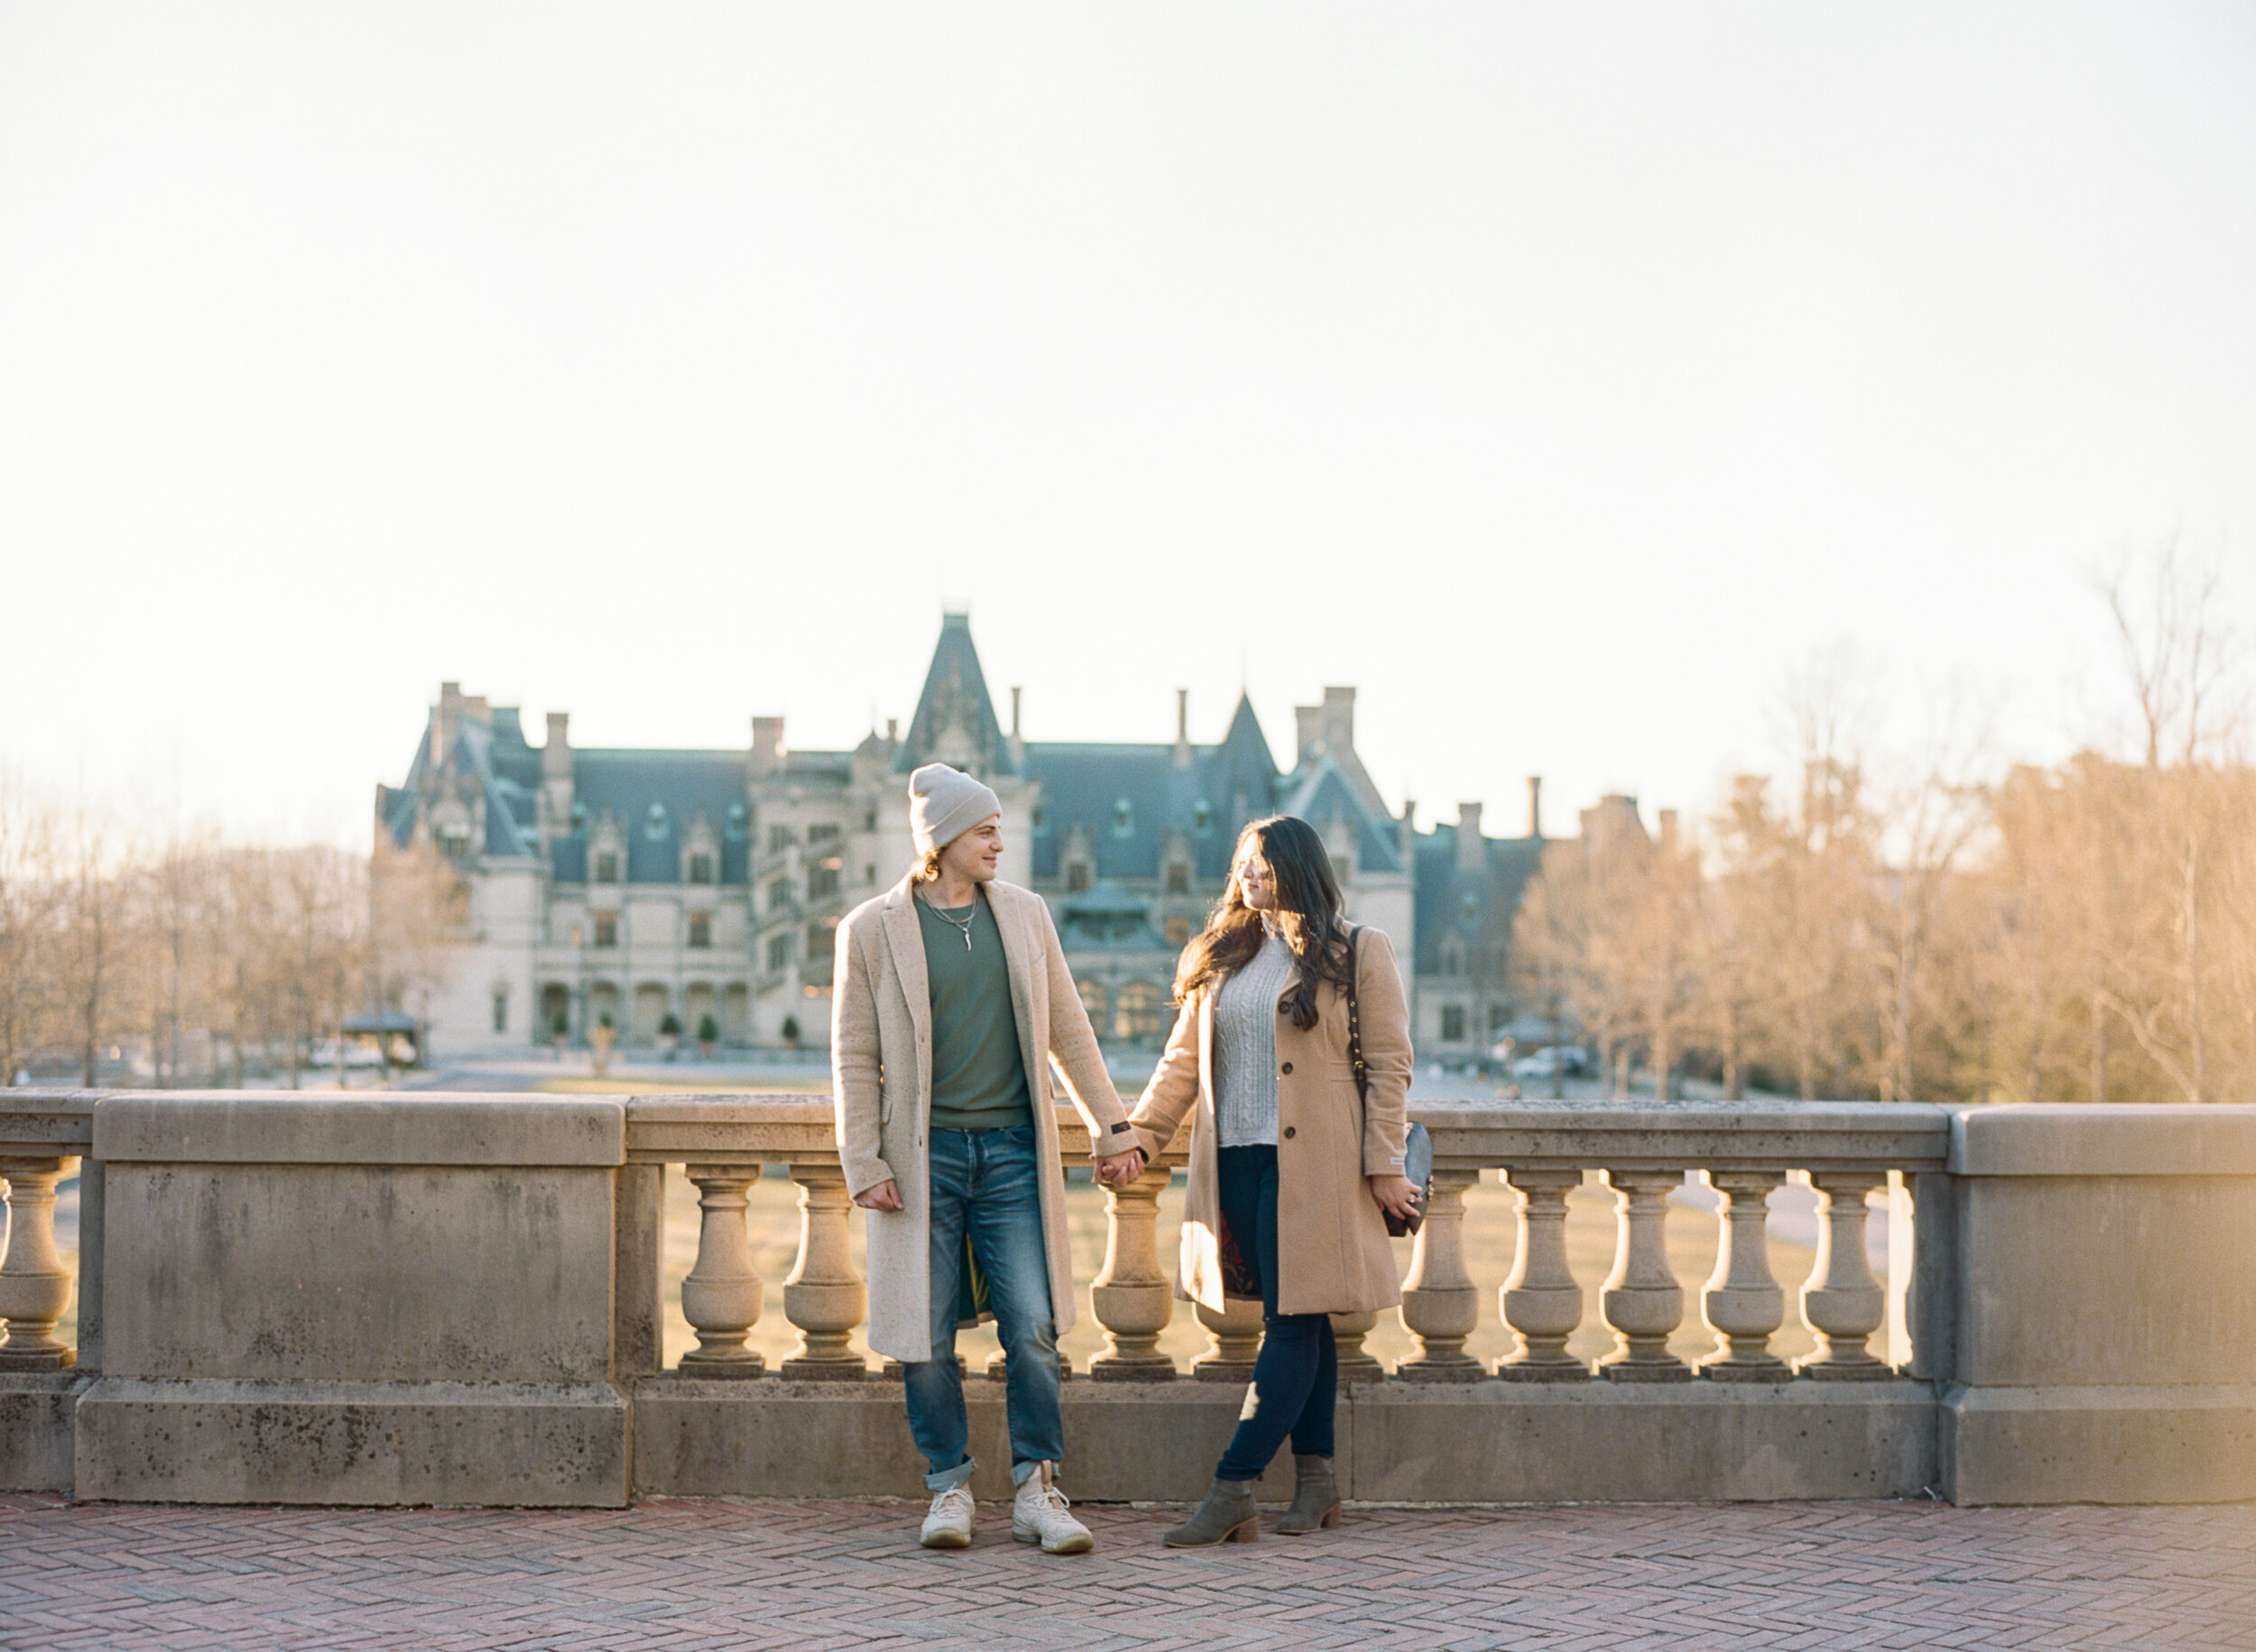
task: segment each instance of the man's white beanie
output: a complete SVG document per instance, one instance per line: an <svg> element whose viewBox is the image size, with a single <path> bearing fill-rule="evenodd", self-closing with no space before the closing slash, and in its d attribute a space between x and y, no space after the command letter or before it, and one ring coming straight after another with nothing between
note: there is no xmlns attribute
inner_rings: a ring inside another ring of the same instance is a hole
<svg viewBox="0 0 2256 1652"><path fill-rule="evenodd" d="M944 846L989 817L1002 813L996 792L975 779L945 763L930 763L916 769L910 778L911 825L916 851L920 856Z"/></svg>

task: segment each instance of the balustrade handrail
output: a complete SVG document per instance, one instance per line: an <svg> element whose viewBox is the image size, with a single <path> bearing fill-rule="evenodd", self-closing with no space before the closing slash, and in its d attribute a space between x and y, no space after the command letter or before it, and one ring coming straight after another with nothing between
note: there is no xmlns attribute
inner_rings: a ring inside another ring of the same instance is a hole
<svg viewBox="0 0 2256 1652"><path fill-rule="evenodd" d="M1778 1380L1891 1374L1866 1345L1891 1306L1864 1253L1865 1196L1900 1174L1940 1170L1948 1163L1953 1115L1942 1107L1842 1103L1521 1102L1414 1105L1437 1146L1430 1210L1414 1246L1401 1315L1419 1351L1395 1374L1419 1380L1471 1380L1492 1374L1464 1348L1481 1315L1462 1234L1465 1194L1484 1170L1500 1169L1517 1197L1517 1254L1497 1303L1516 1347L1493 1371L1507 1380ZM682 1361L683 1375L754 1375L764 1368L745 1345L763 1300L745 1225L748 1187L762 1166L783 1165L800 1187L801 1248L782 1299L801 1346L780 1369L796 1378L861 1378L866 1367L849 1342L865 1315L866 1289L852 1266L846 1197L828 1096L716 1092L619 1096L628 1167L682 1166L701 1194L698 1260L683 1284L683 1306L701 1345ZM0 1174L26 1190L2 1275L17 1275L28 1342L12 1351L25 1359L55 1354L40 1324L54 1295L51 1189L69 1160L90 1150L93 1114L114 1092L0 1091ZM1158 1197L1188 1154L1188 1125L1135 1186L1106 1191L1109 1246L1090 1304L1109 1343L1092 1375L1164 1380L1179 1374L1156 1345L1174 1310L1170 1278L1155 1245ZM1763 1201L1792 1172L1806 1172L1818 1195L1823 1223L1818 1260L1800 1303L1820 1352L1791 1369L1767 1346L1783 1321L1783 1291L1769 1269ZM1685 1306L1662 1241L1666 1195L1690 1172L1703 1173L1718 1195L1718 1261L1699 1301L1718 1348L1695 1369L1668 1350ZM1616 1195L1617 1255L1600 1302L1617 1347L1595 1368L1565 1352L1584 1307L1563 1241L1567 1196L1594 1169ZM1213 1343L1195 1375L1234 1378L1248 1369L1260 1332L1257 1314L1194 1308ZM1341 1316L1343 1372L1366 1380L1385 1374L1361 1344L1375 1316ZM1077 1111L1058 1104L1059 1149L1068 1164L1086 1162L1090 1140ZM337 1098L321 1092L261 1092L253 1099L200 1092L216 1103L254 1099L261 1108ZM400 1104L538 1102L537 1096L400 1095ZM636 1331L636 1345L655 1348L654 1324ZM192 1104L199 1092L153 1093ZM356 1091L356 1106L378 1105L382 1097Z"/></svg>

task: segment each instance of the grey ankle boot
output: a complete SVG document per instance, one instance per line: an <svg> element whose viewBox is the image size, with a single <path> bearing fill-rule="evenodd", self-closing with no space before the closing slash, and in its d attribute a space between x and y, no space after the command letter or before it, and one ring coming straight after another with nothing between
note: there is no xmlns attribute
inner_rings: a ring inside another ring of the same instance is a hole
<svg viewBox="0 0 2256 1652"><path fill-rule="evenodd" d="M1186 1522L1164 1534L1163 1544L1171 1547L1207 1546L1232 1541L1249 1542L1258 1537L1259 1527L1252 1481L1232 1481L1216 1478L1199 1505Z"/></svg>
<svg viewBox="0 0 2256 1652"><path fill-rule="evenodd" d="M1291 1506L1274 1529L1281 1534L1299 1535L1338 1525L1341 1518L1341 1505L1331 1457L1295 1455L1296 1493Z"/></svg>

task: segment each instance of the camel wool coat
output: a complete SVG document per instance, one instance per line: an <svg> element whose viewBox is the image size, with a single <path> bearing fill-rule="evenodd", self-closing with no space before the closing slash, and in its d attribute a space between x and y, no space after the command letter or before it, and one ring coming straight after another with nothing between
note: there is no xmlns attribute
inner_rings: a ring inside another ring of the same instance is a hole
<svg viewBox="0 0 2256 1652"><path fill-rule="evenodd" d="M1403 1171L1407 1122L1406 1103L1413 1065L1407 1002L1391 941L1382 932L1364 926L1356 931L1357 999L1369 1098L1360 1098L1350 1057L1347 994L1332 983L1318 988L1316 1025L1303 1031L1281 1009L1275 1030L1278 1099L1278 1311L1283 1315L1378 1311L1401 1303L1400 1282L1382 1211L1364 1183L1365 1176ZM1186 1112L1191 1114L1190 1169L1175 1294L1220 1312L1228 1292L1223 1251L1230 1241L1219 1214L1214 1078L1213 990L1201 987L1183 1005L1160 1062L1130 1120L1147 1155L1155 1156L1172 1140Z"/></svg>
<svg viewBox="0 0 2256 1652"><path fill-rule="evenodd" d="M930 1359L928 1136L931 1094L930 990L912 883L907 881L855 909L839 925L835 953L832 1038L835 1127L849 1195L892 1179L904 1206L900 1212L865 1211L869 1300L868 1343L873 1351L909 1363ZM1037 1140L1040 1203L1054 1324L1061 1334L1076 1322L1076 1306L1051 1073L1053 1055L1100 1150L1124 1153L1134 1140L1041 897L996 880L982 885L1002 937Z"/></svg>

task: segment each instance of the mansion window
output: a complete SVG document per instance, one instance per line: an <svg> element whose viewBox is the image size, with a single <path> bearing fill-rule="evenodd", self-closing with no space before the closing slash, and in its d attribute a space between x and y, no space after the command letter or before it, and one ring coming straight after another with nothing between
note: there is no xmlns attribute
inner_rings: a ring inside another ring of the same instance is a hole
<svg viewBox="0 0 2256 1652"><path fill-rule="evenodd" d="M1105 983L1091 979L1085 979L1076 983L1093 1029L1101 1029L1106 1026L1112 999Z"/></svg>
<svg viewBox="0 0 2256 1652"><path fill-rule="evenodd" d="M1183 863L1176 862L1169 864L1166 869L1165 879L1165 892L1170 895L1187 895L1189 891L1189 867Z"/></svg>
<svg viewBox="0 0 2256 1652"><path fill-rule="evenodd" d="M1066 870L1066 883L1068 892L1077 892L1088 890L1090 880L1090 868L1086 862L1077 860L1068 863Z"/></svg>
<svg viewBox="0 0 2256 1652"><path fill-rule="evenodd" d="M692 884L712 884L715 881L714 856L708 852L697 852L689 856L687 881Z"/></svg>
<svg viewBox="0 0 2256 1652"><path fill-rule="evenodd" d="M606 851L596 854L593 881L601 883L615 883L619 881L619 858L616 853Z"/></svg>
<svg viewBox="0 0 2256 1652"><path fill-rule="evenodd" d="M786 825L772 825L769 830L768 838L768 852L772 854L779 854L787 852L793 841L792 828Z"/></svg>
<svg viewBox="0 0 2256 1652"><path fill-rule="evenodd" d="M618 920L616 913L597 913L594 918L594 945L598 947L615 947L618 944Z"/></svg>
<svg viewBox="0 0 2256 1652"><path fill-rule="evenodd" d="M788 878L778 878L770 884L768 893L768 905L771 911L781 911L789 909L792 899L792 885Z"/></svg>
<svg viewBox="0 0 2256 1652"><path fill-rule="evenodd" d="M1500 1037L1506 1031L1511 1020L1510 1006L1503 1003L1491 1003L1488 1012L1488 1032L1492 1038Z"/></svg>
<svg viewBox="0 0 2256 1652"><path fill-rule="evenodd" d="M781 972L789 965L791 937L787 934L778 934L769 940L766 951L766 967L771 972Z"/></svg>
<svg viewBox="0 0 2256 1652"><path fill-rule="evenodd" d="M1122 1038L1141 1039L1157 1038L1166 1029L1162 994L1158 986L1149 982L1136 981L1123 983L1118 992L1115 1034Z"/></svg>
<svg viewBox="0 0 2256 1652"><path fill-rule="evenodd" d="M808 832L808 842L810 846L834 842L840 835L840 829L836 823L817 823L809 826Z"/></svg>
<svg viewBox="0 0 2256 1652"><path fill-rule="evenodd" d="M707 912L693 912L688 918L688 946L692 948L709 948L712 944L712 916Z"/></svg>
<svg viewBox="0 0 2256 1652"><path fill-rule="evenodd" d="M807 926L806 936L807 958L809 974L828 972L832 966L835 944L835 920L829 923L813 923Z"/></svg>
<svg viewBox="0 0 2256 1652"><path fill-rule="evenodd" d="M1463 1005L1449 1004L1441 1008L1440 1038L1445 1042L1461 1042L1465 1038L1465 1014Z"/></svg>
<svg viewBox="0 0 2256 1652"><path fill-rule="evenodd" d="M810 903L823 900L837 893L840 881L840 857L834 855L807 868L808 898Z"/></svg>

